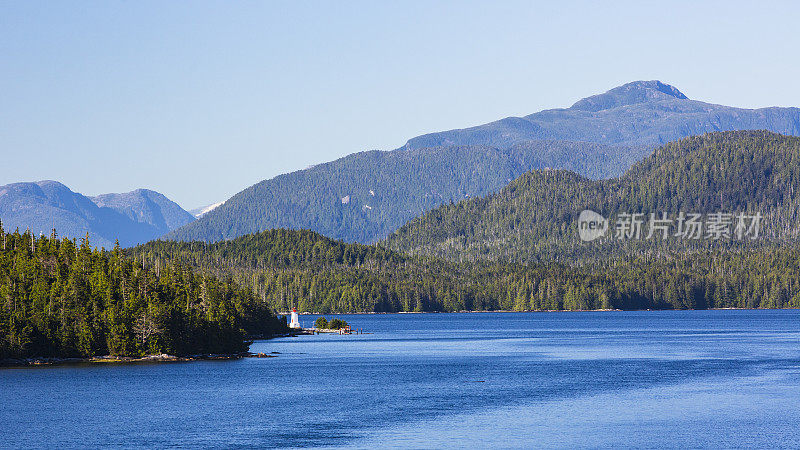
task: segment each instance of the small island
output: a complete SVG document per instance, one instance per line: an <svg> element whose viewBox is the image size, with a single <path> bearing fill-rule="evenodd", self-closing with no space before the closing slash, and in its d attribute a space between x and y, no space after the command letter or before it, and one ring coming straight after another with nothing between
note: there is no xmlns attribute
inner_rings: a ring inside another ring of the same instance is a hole
<svg viewBox="0 0 800 450"><path fill-rule="evenodd" d="M338 331L346 329L346 330L350 330L350 326L347 322L337 318L335 318L329 321L324 317L319 317L314 324L314 328L317 330L325 330Z"/></svg>

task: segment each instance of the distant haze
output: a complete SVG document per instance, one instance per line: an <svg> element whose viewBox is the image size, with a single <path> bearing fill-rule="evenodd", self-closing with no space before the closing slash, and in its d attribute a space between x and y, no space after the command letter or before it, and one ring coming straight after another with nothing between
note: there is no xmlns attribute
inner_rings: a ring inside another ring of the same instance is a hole
<svg viewBox="0 0 800 450"><path fill-rule="evenodd" d="M189 209L222 200L261 180L360 151L397 148L416 135L485 123L507 116L523 116L546 108L567 107L577 100L632 80L662 80L678 87L690 98L745 108L800 105L800 62L791 55L800 42L796 27L800 4L792 2L704 2L700 3L606 2L251 2L101 2L81 4L54 2L5 2L0 8L0 83L4 88L0 105L0 146L3 157L0 185L23 181L53 179L87 195L152 188Z"/></svg>

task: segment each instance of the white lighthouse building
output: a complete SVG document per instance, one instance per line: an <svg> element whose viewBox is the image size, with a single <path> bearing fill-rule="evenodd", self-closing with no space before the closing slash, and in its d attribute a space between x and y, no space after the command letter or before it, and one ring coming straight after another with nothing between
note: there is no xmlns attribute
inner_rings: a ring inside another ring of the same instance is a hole
<svg viewBox="0 0 800 450"><path fill-rule="evenodd" d="M291 313L289 327L292 328L301 328L298 315L296 308L293 308Z"/></svg>

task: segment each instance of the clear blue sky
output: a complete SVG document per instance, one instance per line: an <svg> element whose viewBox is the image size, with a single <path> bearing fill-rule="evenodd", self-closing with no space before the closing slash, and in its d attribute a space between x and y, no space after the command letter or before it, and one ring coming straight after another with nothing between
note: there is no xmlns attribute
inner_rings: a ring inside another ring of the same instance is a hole
<svg viewBox="0 0 800 450"><path fill-rule="evenodd" d="M54 178L88 195L147 187L161 192L188 208L223 200L260 180L359 151L397 148L410 138L423 133L470 126L513 115L524 115L546 108L570 106L576 100L636 79L658 79L676 86L691 98L740 107L800 106L800 35L797 31L800 4L789 2L435 2L365 1L286 2L58 1L48 2L2 1L0 5L0 184Z"/></svg>

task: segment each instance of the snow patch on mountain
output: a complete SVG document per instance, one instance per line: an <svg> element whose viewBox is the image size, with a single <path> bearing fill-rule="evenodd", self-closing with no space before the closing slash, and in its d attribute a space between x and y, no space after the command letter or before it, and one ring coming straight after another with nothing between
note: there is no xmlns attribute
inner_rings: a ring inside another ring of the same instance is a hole
<svg viewBox="0 0 800 450"><path fill-rule="evenodd" d="M188 211L197 218L201 217L220 206L224 203L224 201L216 203L197 208Z"/></svg>

